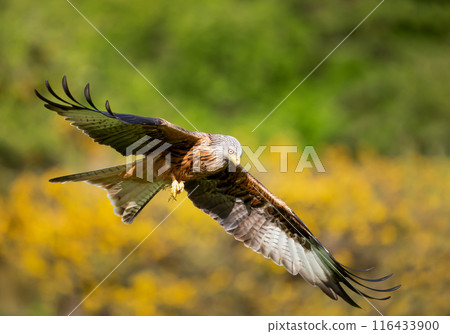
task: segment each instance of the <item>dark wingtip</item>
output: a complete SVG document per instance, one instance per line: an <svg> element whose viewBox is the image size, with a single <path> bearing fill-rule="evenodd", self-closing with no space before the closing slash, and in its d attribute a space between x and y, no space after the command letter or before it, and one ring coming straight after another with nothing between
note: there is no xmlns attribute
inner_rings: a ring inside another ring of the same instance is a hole
<svg viewBox="0 0 450 334"><path fill-rule="evenodd" d="M71 100L80 106L81 106L85 107L73 97L69 89L66 75L64 75L62 79L62 86L65 93Z"/></svg>
<svg viewBox="0 0 450 334"><path fill-rule="evenodd" d="M85 87L84 94L87 101L94 109L98 110L98 109L94 104L91 97L90 90L90 85L88 82L87 85Z"/></svg>
<svg viewBox="0 0 450 334"><path fill-rule="evenodd" d="M116 117L112 111L110 105L109 101L107 100L106 99L105 106L105 107L108 113L115 118Z"/></svg>
<svg viewBox="0 0 450 334"><path fill-rule="evenodd" d="M52 101L51 101L42 95L35 89L34 91L37 97L43 101L47 103L43 105L49 109L54 110L53 107L62 108L62 109L67 108L67 106L56 103Z"/></svg>
<svg viewBox="0 0 450 334"><path fill-rule="evenodd" d="M377 297L371 296L363 292L359 289L354 286L350 281L352 281L362 287L372 291L384 293L389 292L395 291L401 287L401 285L398 285L391 288L385 289L378 289L370 287L359 282L355 278L361 279L362 281L377 282L383 281L393 276L393 273L377 279L369 279L363 278L352 273L347 270L348 266L344 268L344 273L346 277L342 282L351 290L356 293L363 297L370 299L377 300L387 300L391 298L391 296L383 297ZM351 302L350 305L355 306Z"/></svg>
<svg viewBox="0 0 450 334"><path fill-rule="evenodd" d="M391 298L391 296L386 296L388 297L380 298L371 298L373 299L382 301L387 300Z"/></svg>
<svg viewBox="0 0 450 334"><path fill-rule="evenodd" d="M391 292L396 290L401 286L399 285L395 286L391 288L385 289L378 289L370 287L364 284L363 284L352 277L350 276L348 276L348 278L357 284L363 287L372 291L381 292Z"/></svg>
<svg viewBox="0 0 450 334"><path fill-rule="evenodd" d="M341 291L338 292L338 295L345 301L350 305L357 308L362 308L344 291L341 287Z"/></svg>
<svg viewBox="0 0 450 334"><path fill-rule="evenodd" d="M36 90L38 89L34 89L34 92L37 97L41 99L42 99L43 96Z"/></svg>
<svg viewBox="0 0 450 334"><path fill-rule="evenodd" d="M360 272L367 272L372 270L375 269L375 266L365 269L357 269L346 266L341 263L339 263L340 265L348 270Z"/></svg>
<svg viewBox="0 0 450 334"><path fill-rule="evenodd" d="M374 279L370 279L364 278L354 274L347 271L348 274L356 278L360 279L364 281L371 282L379 282L384 281L393 276L393 273L390 274L380 278Z"/></svg>
<svg viewBox="0 0 450 334"><path fill-rule="evenodd" d="M66 75L64 75L62 79L62 86L65 92L67 93L67 91L69 91L67 79Z"/></svg>

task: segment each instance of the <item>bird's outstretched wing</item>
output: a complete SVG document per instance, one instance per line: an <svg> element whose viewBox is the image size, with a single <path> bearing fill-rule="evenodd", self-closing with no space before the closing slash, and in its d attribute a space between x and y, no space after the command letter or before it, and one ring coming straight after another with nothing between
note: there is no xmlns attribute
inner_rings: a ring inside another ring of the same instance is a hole
<svg viewBox="0 0 450 334"><path fill-rule="evenodd" d="M331 298L337 300L339 296L353 306L359 307L343 288L343 286L356 293L366 298L384 300L391 297L377 298L364 293L358 286L379 292L387 292L395 290L401 286L383 290L371 288L363 284L358 280L374 282L383 281L392 275L376 279L366 279L355 275L346 267L339 263L317 239L300 219L286 204L271 193L249 173L238 167L236 172L229 172L225 170L207 178L194 181L188 181L185 185L189 197L195 205L220 223L225 230L248 247L268 258L272 259L277 265L282 265L293 275L299 274L308 282L314 286L319 286L323 292Z"/></svg>
<svg viewBox="0 0 450 334"><path fill-rule="evenodd" d="M36 95L42 100L46 102L45 107L56 112L85 133L99 143L105 145L109 145L123 155L130 155L126 148L132 147L134 152L146 145L153 140L152 144L154 148L166 143L173 145L192 146L201 138L199 132L192 132L180 127L160 118L146 117L126 114L112 113L108 100L105 104L106 111L99 110L94 104L91 97L89 84L85 86L84 94L89 107L79 102L74 98L69 89L65 75L62 80L62 87L67 97L64 99L57 95L51 87L48 81L46 81L46 87L49 92L57 101L53 101L46 98L35 90Z"/></svg>

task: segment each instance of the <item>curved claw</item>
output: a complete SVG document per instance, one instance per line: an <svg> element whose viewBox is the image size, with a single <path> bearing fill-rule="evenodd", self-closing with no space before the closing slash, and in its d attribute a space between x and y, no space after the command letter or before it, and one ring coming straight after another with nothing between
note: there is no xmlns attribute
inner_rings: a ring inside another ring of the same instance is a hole
<svg viewBox="0 0 450 334"><path fill-rule="evenodd" d="M171 194L169 198L169 200L174 199L172 200L176 200L177 195L183 191L184 189L184 181L182 181L178 182L174 177L172 182L171 189Z"/></svg>

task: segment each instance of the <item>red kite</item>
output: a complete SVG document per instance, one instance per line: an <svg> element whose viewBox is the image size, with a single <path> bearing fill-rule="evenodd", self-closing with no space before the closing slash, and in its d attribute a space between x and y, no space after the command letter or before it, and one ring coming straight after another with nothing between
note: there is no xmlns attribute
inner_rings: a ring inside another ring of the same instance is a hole
<svg viewBox="0 0 450 334"><path fill-rule="evenodd" d="M343 286L365 298L384 300L391 297L377 298L364 293L357 286L377 292L388 292L396 290L399 286L388 289L376 289L365 285L360 281L378 282L388 279L392 274L376 279L368 279L358 276L349 268L339 263L318 240L287 204L275 196L256 179L239 165L242 149L238 140L230 136L188 131L161 118L145 117L112 112L108 100L105 105L106 111L99 110L91 100L89 83L85 88L85 97L89 106L83 105L72 96L64 76L62 84L67 100L58 96L46 80L47 91L58 101L51 101L35 91L38 97L46 102L45 107L56 112L99 143L110 146L126 157L137 152L128 148L145 147L145 157L151 157L152 168L149 176L149 158L129 164L55 178L49 182L83 181L105 189L115 208L115 212L126 223L130 224L147 203L162 189L170 186L173 198L184 189L193 204L216 220L230 234L250 248L284 267L293 275L300 274L307 282L318 287L332 299L337 300L339 296L352 306L359 307L343 288ZM171 161L163 173L155 173L166 164L169 152ZM137 162L142 162L144 174L139 175ZM151 139L151 146L146 139L142 143L143 138Z"/></svg>

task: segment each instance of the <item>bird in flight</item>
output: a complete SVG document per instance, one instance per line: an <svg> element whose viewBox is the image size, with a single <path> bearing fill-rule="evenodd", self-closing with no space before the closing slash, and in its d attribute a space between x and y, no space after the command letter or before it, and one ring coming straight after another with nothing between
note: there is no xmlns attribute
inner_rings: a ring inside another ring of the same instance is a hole
<svg viewBox="0 0 450 334"><path fill-rule="evenodd" d="M354 307L360 307L343 288L345 287L364 298L385 300L391 297L375 297L365 293L363 289L384 293L399 289L399 285L389 289L378 289L368 286L363 281L374 283L388 279L393 274L375 279L364 278L355 274L353 270L339 263L319 241L287 204L273 194L239 164L242 150L238 140L231 136L189 131L160 118L146 117L112 112L109 102L105 103L105 110L98 109L92 101L89 84L85 86L84 94L89 107L77 101L70 92L65 75L62 81L65 99L56 94L46 80L46 89L56 100L48 99L35 90L36 95L45 102L45 107L59 114L98 143L110 146L124 156L132 156L141 151L145 157L122 165L55 178L49 182L85 182L105 189L114 207L114 211L125 223L130 224L149 201L162 189L170 187L172 199L184 190L194 205L217 221L230 234L250 248L284 267L293 275L299 274L309 283L320 288L326 295L335 300L340 297Z"/></svg>

